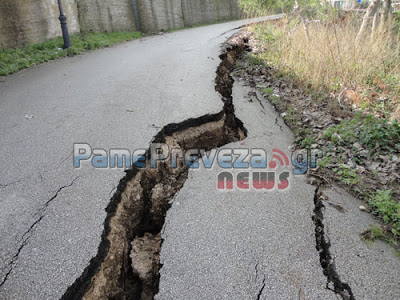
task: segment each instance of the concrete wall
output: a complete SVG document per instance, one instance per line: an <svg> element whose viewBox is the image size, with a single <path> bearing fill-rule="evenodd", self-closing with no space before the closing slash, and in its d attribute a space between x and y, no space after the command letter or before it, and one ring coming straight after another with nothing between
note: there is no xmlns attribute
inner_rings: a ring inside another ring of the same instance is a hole
<svg viewBox="0 0 400 300"><path fill-rule="evenodd" d="M156 32L173 28L180 28L184 27L184 17L183 19L181 0L137 0L139 10L140 22L142 31L149 33L152 32Z"/></svg>
<svg viewBox="0 0 400 300"><path fill-rule="evenodd" d="M136 30L132 4L132 0L76 0L78 8L80 26L82 32L105 32L128 31Z"/></svg>
<svg viewBox="0 0 400 300"><path fill-rule="evenodd" d="M29 43L41 42L55 37L60 36L60 26L58 18L59 14L57 0L0 0L0 48L13 47ZM75 33L80 31L79 23L77 18L78 14L77 6L75 0L63 0L65 14L69 16L68 20L69 32Z"/></svg>
<svg viewBox="0 0 400 300"><path fill-rule="evenodd" d="M198 24L202 24L239 18L241 14L240 10L238 6L238 0L181 0L185 26L193 26Z"/></svg>
<svg viewBox="0 0 400 300"><path fill-rule="evenodd" d="M139 29L147 33L176 28L189 27L194 25L239 18L241 14L238 4L238 0L62 0L63 5L66 16L70 33L85 32L98 32L129 31ZM58 18L59 14L57 0L0 0L0 48L15 47L30 43L40 42L62 35ZM133 7L137 6L136 15Z"/></svg>
<svg viewBox="0 0 400 300"><path fill-rule="evenodd" d="M241 14L238 4L238 0L137 0L139 11L142 30L149 33L169 29L188 27L196 25L240 18Z"/></svg>

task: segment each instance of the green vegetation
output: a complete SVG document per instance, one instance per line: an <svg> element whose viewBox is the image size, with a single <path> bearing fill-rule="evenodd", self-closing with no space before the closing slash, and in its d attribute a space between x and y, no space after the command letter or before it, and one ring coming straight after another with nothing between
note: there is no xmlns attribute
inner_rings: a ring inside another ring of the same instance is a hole
<svg viewBox="0 0 400 300"><path fill-rule="evenodd" d="M265 64L264 60L263 58L253 54L249 54L248 57L248 62L253 65L256 66L260 66Z"/></svg>
<svg viewBox="0 0 400 300"><path fill-rule="evenodd" d="M397 121L390 122L383 118L376 118L370 115L364 117L360 114L357 114L353 119L345 120L340 123L340 124L327 128L323 137L328 140L339 146L347 146L351 147L356 141L369 150L369 154L373 158L379 155L386 155L400 151L400 123Z"/></svg>
<svg viewBox="0 0 400 300"><path fill-rule="evenodd" d="M378 239L396 245L397 243L395 238L394 238L384 230L383 230L381 226L374 224L375 225L371 225L371 227L363 233L361 234L361 238L365 241L370 241L372 242ZM397 250L394 254L399 254Z"/></svg>
<svg viewBox="0 0 400 300"><path fill-rule="evenodd" d="M326 168L327 166L333 162L333 160L331 156L324 156L322 160L318 161L318 166L322 168Z"/></svg>
<svg viewBox="0 0 400 300"><path fill-rule="evenodd" d="M344 183L350 189L369 202L371 212L383 221L385 225L372 227L366 235L373 240L378 238L388 241L400 241L399 218L400 218L398 180L393 171L393 159L400 156L400 55L400 13L393 13L393 23L386 13L390 3L386 0L381 12L375 11L375 16L381 16L373 24L371 15L365 18L357 12L345 13L332 7L327 1L240 0L241 7L251 16L263 15L272 10L285 12L286 16L280 20L256 25L251 28L258 43L256 53L249 55L249 63L252 67L261 68L265 65L269 67L273 80L284 83L279 99L273 99L273 90L269 88L262 90L285 119L286 123L294 130L296 147L301 148L312 148L316 145L324 151L325 156L318 164L320 168L316 171L325 178ZM353 110L360 111L353 115Z"/></svg>
<svg viewBox="0 0 400 300"><path fill-rule="evenodd" d="M400 236L400 202L396 202L394 198L394 192L391 190L378 190L370 196L368 201L374 215L376 215L383 219L384 222L392 227L391 231L394 236Z"/></svg>
<svg viewBox="0 0 400 300"><path fill-rule="evenodd" d="M400 31L395 28L400 28L400 15L396 13L391 34L386 31L376 32L373 37L367 36L360 38L360 42L356 42L356 38L359 32L360 18L359 14L349 14L346 18L339 16L339 12L325 7L315 3L306 5L299 2L300 11L293 10L283 19L272 24L263 24L254 26L253 31L263 47L269 50L257 55L270 65L279 69L281 73L294 79L295 84L305 87L311 93L319 93L323 91L339 96L362 110L379 113L388 116L395 111L400 100L400 56L394 54L400 52ZM242 0L247 5L256 5L253 2L269 6L269 2L279 3L279 1L266 1L258 0L250 1Z"/></svg>
<svg viewBox="0 0 400 300"><path fill-rule="evenodd" d="M360 178L355 171L348 166L341 164L338 168L334 168L333 171L337 174L339 179L344 183L349 186L351 186L355 185L360 182Z"/></svg>
<svg viewBox="0 0 400 300"><path fill-rule="evenodd" d="M248 14L252 16L262 14L263 12L272 11L275 13L279 13L283 12L286 13L291 12L294 8L296 4L296 0L240 0L239 3L240 7ZM321 1L315 0L298 0L297 3L301 6L307 8L307 12L310 13L314 11L314 9L319 9L321 6Z"/></svg>
<svg viewBox="0 0 400 300"><path fill-rule="evenodd" d="M138 32L117 32L115 33L102 33L76 34L71 36L71 40L73 47L65 50L61 49L63 42L62 38L58 38L47 41L46 42L29 45L19 48L0 50L0 76L8 75L23 69L48 61L63 57L76 55L85 51L106 47L125 41L136 39L142 36L142 34Z"/></svg>
<svg viewBox="0 0 400 300"><path fill-rule="evenodd" d="M271 88L265 88L263 91L263 92L268 98L270 102L274 105L276 105L280 103L280 97L276 95L273 89Z"/></svg>

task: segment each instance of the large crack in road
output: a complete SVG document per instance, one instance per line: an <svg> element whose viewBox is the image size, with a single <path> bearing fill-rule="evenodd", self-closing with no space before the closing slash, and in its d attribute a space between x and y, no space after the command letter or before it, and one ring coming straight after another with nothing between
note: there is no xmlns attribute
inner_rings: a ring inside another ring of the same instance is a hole
<svg viewBox="0 0 400 300"><path fill-rule="evenodd" d="M144 300L153 299L158 292L160 276L160 251L162 243L161 234L167 212L175 195L183 186L188 176L188 166L181 161L176 169L171 167L168 161L160 162L156 169L147 168L143 169L132 167L121 180L106 210L107 214L101 241L96 255L82 274L66 291L61 299L139 299ZM232 96L233 79L231 75L236 59L247 47L248 37L243 32L232 37L224 46L224 50L220 56L221 62L217 70L215 90L220 93L224 106L220 113L187 120L181 123L166 125L154 138L152 143L162 143L179 150L200 149L208 151L245 138L248 134L242 123L236 116ZM321 198L321 188L317 187L314 198L314 211L313 220L315 228L316 247L320 257L320 263L327 280L327 287L345 300L355 300L349 284L341 282L329 250L330 244L325 235L323 221L323 204ZM266 286L265 277L256 298L260 300Z"/></svg>
<svg viewBox="0 0 400 300"><path fill-rule="evenodd" d="M319 183L315 191L314 200L314 214L312 218L315 228L316 247L320 256L320 263L323 270L323 273L327 279L327 283L326 287L333 292L338 295L344 300L355 300L353 293L350 286L346 283L342 282L338 273L337 272L333 258L330 251L331 244L325 233L325 227L323 223L324 217L323 211L325 207L323 203L323 198L322 187ZM329 286L333 284L333 287Z"/></svg>
<svg viewBox="0 0 400 300"><path fill-rule="evenodd" d="M80 277L68 288L61 299L153 299L158 290L160 265L159 256L162 241L159 235L164 225L166 213L171 206L170 202L182 187L188 176L188 166L182 162L176 168L172 168L167 160L159 163L156 169L149 168L139 169L134 166L129 170L121 181L106 210L107 214L101 241L97 254L91 261ZM247 134L242 122L235 117L235 110L232 100L232 89L234 81L231 74L238 55L244 50L247 39L245 35L241 34L233 36L226 44L221 56L221 63L217 70L215 90L221 94L224 105L220 113L187 120L177 124L170 124L164 127L154 138L152 143L161 143L166 144L171 148L185 151L191 149L201 149L205 152L245 138Z"/></svg>

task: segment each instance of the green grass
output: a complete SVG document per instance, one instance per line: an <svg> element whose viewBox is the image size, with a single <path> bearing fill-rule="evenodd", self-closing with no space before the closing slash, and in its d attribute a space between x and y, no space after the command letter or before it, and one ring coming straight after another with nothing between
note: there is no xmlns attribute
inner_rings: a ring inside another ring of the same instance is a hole
<svg viewBox="0 0 400 300"><path fill-rule="evenodd" d="M391 236L384 230L382 228L380 225L374 224L375 225L371 225L369 229L362 233L361 236L362 240L363 240L367 242L373 242L376 240L382 240L386 242L391 244L396 245L397 243L396 239ZM400 253L397 249L395 252L395 254L399 255Z"/></svg>
<svg viewBox="0 0 400 300"><path fill-rule="evenodd" d="M340 165L338 168L334 168L333 171L337 174L339 179L344 183L349 186L352 186L358 184L360 181L360 179L355 170L351 169L351 168L344 165Z"/></svg>
<svg viewBox="0 0 400 300"><path fill-rule="evenodd" d="M350 146L357 142L361 143L369 152L372 158L376 157L378 155L385 155L398 152L400 151L400 123L396 121L390 122L386 119L382 118L376 118L370 115L364 117L360 114L357 114L353 119L345 120L340 123L340 124L327 128L324 135L324 139L330 140L335 144L339 146Z"/></svg>
<svg viewBox="0 0 400 300"><path fill-rule="evenodd" d="M250 54L248 57L248 61L251 65L256 66L264 66L265 64L265 62L263 58L259 56L254 54Z"/></svg>
<svg viewBox="0 0 400 300"><path fill-rule="evenodd" d="M392 190L377 190L370 196L368 201L374 215L376 215L383 219L384 222L392 227L391 231L394 236L400 236L400 202L396 202L394 198L394 194Z"/></svg>
<svg viewBox="0 0 400 300"><path fill-rule="evenodd" d="M263 92L268 98L270 102L274 105L276 105L280 103L280 97L276 95L275 94L274 90L271 88L265 88L263 91Z"/></svg>
<svg viewBox="0 0 400 300"><path fill-rule="evenodd" d="M25 46L20 48L6 49L0 51L0 76L3 76L11 74L23 69L62 57L76 55L86 51L110 46L121 42L139 38L143 35L138 32L116 32L114 33L102 33L76 34L71 36L72 47L65 50L59 49L63 46L63 41L61 37L44 42Z"/></svg>

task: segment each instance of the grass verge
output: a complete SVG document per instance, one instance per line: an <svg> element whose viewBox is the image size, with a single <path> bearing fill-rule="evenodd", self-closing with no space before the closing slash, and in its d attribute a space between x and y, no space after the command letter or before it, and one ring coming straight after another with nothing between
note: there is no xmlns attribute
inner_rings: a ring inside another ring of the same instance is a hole
<svg viewBox="0 0 400 300"><path fill-rule="evenodd" d="M356 19L350 17L344 20L338 19L327 21L318 20L308 25L308 36L302 27L299 20L295 18L283 20L274 24L255 26L253 30L265 49L270 51L262 51L256 55L265 62L277 68L284 74L291 77L295 84L305 87L309 92L316 93L326 92L334 94L344 104L346 103L359 109L380 116L390 116L400 104L400 56L400 35L385 32L365 36L359 43L355 42L359 27Z"/></svg>
<svg viewBox="0 0 400 300"><path fill-rule="evenodd" d="M295 149L320 149L324 155L314 173L329 183L336 183L345 188L353 195L366 201L367 210L377 217L383 223L372 227L364 234L362 238L380 239L393 243L400 254L400 123L392 116L400 100L399 96L400 62L398 37L390 37L386 34L375 36L376 40L372 40L370 36L363 41L363 46L354 45L357 25L340 21L329 23L318 23L309 27L311 39L308 39L297 20L290 19L253 27L252 53L246 54L246 65L238 75L243 78L248 78L250 85L260 88L260 92L273 104L295 134Z"/></svg>
<svg viewBox="0 0 400 300"><path fill-rule="evenodd" d="M72 47L64 50L61 48L63 44L63 40L61 37L44 42L25 46L24 47L0 50L0 76L5 76L26 68L59 58L67 56L73 56L89 50L107 47L125 41L136 39L143 35L139 32L115 32L111 33L102 33L76 34L71 36Z"/></svg>

